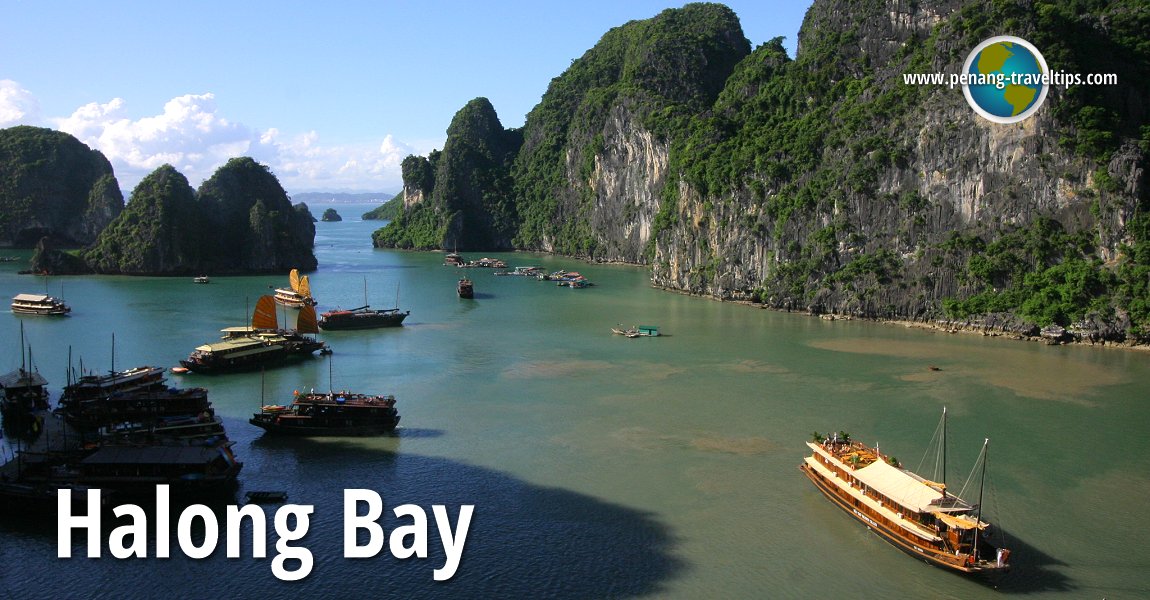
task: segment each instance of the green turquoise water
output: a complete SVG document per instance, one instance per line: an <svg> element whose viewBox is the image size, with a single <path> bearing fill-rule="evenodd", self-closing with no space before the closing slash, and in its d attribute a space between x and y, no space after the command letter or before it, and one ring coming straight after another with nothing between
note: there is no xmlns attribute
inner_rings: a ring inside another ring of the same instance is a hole
<svg viewBox="0 0 1150 600"><path fill-rule="evenodd" d="M454 292L461 269L442 266L442 254L372 250L369 235L377 224L357 219L367 207L336 205L345 222L317 224L316 252L321 267L309 277L321 309L362 305L365 283L373 306L398 306L412 312L402 328L322 334L336 353L260 374L171 376L174 385L207 387L244 464L240 490L286 489L292 502L316 506L304 545L316 556L313 574L300 583L279 582L269 570L276 536L269 532L269 557L227 559L221 547L207 560L173 559L57 559L55 524L5 515L0 531L0 596L59 595L74 597L575 597L786 598L790 597L977 598L1013 593L1032 598L1134 598L1150 596L1150 564L1143 532L1150 531L1150 474L1142 450L1150 385L1150 355L1136 351L1043 345L853 321L832 322L654 290L642 267L583 264L569 259L524 253L493 254L511 264L577 269L597 284L584 290L471 269L477 298L461 301ZM952 490L964 481L985 436L991 439L986 516L1007 530L1016 568L996 589L915 561L887 544L828 503L798 470L811 431L844 430L917 468L944 406L948 407ZM214 277L210 285L194 285L189 278L72 277L44 278L15 275L20 264L0 263L0 296L60 291L74 311L67 319L1 316L0 370L19 366L19 322L23 322L36 364L59 394L70 346L74 363L96 371L114 366L171 365L229 325L242 324L257 296L286 282L286 276ZM378 490L388 510L400 504L445 505L475 504L475 515L459 570L450 582L433 582L432 571L444 562L433 522L428 559L343 559L342 492L346 487ZM334 388L396 394L402 422L396 437L360 439L283 440L266 438L245 420L261 403L286 402L294 389L329 387ZM659 325L663 337L626 339L609 331L616 325Z"/></svg>

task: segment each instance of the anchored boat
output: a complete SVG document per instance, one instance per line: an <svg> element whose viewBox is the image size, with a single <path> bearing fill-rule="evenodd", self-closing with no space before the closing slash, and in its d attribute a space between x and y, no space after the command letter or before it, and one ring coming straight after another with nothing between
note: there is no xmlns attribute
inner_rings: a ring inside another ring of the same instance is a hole
<svg viewBox="0 0 1150 600"><path fill-rule="evenodd" d="M72 309L61 300L48 295L32 294L18 294L12 299L11 308L12 312L18 314L47 315L62 316L68 314Z"/></svg>
<svg viewBox="0 0 1150 600"><path fill-rule="evenodd" d="M179 361L183 367L196 373L214 373L238 371L277 364L291 358L307 357L317 351L324 352L327 348L326 343L303 334L319 332L313 307L307 306L301 307L296 330L279 330L274 300L265 294L256 304L251 326L224 328L222 341L198 346L187 359Z"/></svg>
<svg viewBox="0 0 1150 600"><path fill-rule="evenodd" d="M1009 570L1010 550L992 541L996 536L990 523L983 521L981 511L982 491L980 486L978 503L970 503L949 492L944 482L934 482L902 468L896 459L851 439L849 434L839 433L823 437L816 433L814 441L806 443L812 452L799 467L822 493L837 506L900 549L929 563L963 573L990 575ZM979 460L984 481L988 439ZM942 427L942 453L945 458L945 410Z"/></svg>
<svg viewBox="0 0 1150 600"><path fill-rule="evenodd" d="M275 288L273 297L275 302L281 305L293 308L299 308L305 306L315 306L317 302L311 295L310 285L307 275L300 277L298 269L292 269L289 274L289 288Z"/></svg>

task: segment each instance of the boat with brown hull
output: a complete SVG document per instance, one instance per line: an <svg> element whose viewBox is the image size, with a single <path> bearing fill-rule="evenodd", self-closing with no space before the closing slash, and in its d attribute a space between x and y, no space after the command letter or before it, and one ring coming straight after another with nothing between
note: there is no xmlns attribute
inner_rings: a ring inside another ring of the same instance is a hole
<svg viewBox="0 0 1150 600"><path fill-rule="evenodd" d="M319 328L326 331L331 330L345 330L368 329L401 326L405 318L409 315L410 311L401 312L398 308L386 309L371 309L368 304L361 307L351 309L330 311L321 314L318 324Z"/></svg>
<svg viewBox="0 0 1150 600"><path fill-rule="evenodd" d="M411 311L400 311L398 307L398 288L395 308L385 309L371 309L367 301L366 279L364 285L364 305L356 308L330 311L322 313L318 321L318 327L323 330L347 330L368 329L401 326L405 318L409 315Z"/></svg>
<svg viewBox="0 0 1150 600"><path fill-rule="evenodd" d="M465 277L460 279L457 285L457 292L459 297L465 299L470 299L474 298L474 286L472 281Z"/></svg>
<svg viewBox="0 0 1150 600"><path fill-rule="evenodd" d="M812 452L799 467L828 499L845 512L898 548L931 564L961 573L988 576L1000 575L1010 569L1010 550L994 542L996 534L991 525L981 519L981 502L972 504L948 492L944 483L930 481L902 468L895 459L849 438L849 434L841 433L823 437L816 434L815 441L806 443ZM986 443L979 461L985 474Z"/></svg>
<svg viewBox="0 0 1150 600"><path fill-rule="evenodd" d="M395 407L395 397L391 395L375 395L344 392L339 392L295 394L290 406L274 405L265 406L248 421L253 425L260 427L273 434L301 436L366 436L386 434L394 430L401 418Z"/></svg>

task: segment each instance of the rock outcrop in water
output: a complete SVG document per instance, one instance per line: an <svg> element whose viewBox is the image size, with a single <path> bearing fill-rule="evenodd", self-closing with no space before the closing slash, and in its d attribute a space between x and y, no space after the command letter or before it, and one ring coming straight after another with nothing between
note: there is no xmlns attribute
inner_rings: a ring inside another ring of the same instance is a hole
<svg viewBox="0 0 1150 600"><path fill-rule="evenodd" d="M650 265L655 285L714 297L764 302L773 307L881 318L948 321L978 327L983 315L1012 315L995 323L1018 321L1020 331L1053 324L1108 338L1150 334L1150 192L1145 157L1150 148L1150 45L1144 41L1150 18L1138 2L1087 1L1074 5L892 0L864 5L838 0L816 0L804 22L794 60L775 39L751 51L733 12L718 4L693 4L613 29L554 81L526 121L512 170L514 209L490 215L518 248ZM1116 72L1117 85L1053 87L1041 111L1017 125L993 124L974 114L957 88L906 85L903 73L958 73L968 53L982 40L1008 32L1037 45L1054 71L1073 73ZM423 184L405 167L405 207L420 206L440 183ZM442 234L410 247L447 247ZM404 237L402 218L389 228L392 239ZM469 191L470 197L505 193L502 188Z"/></svg>
<svg viewBox="0 0 1150 600"><path fill-rule="evenodd" d="M170 165L164 165L143 179L133 192L127 206L118 218L102 232L94 245L79 255L94 272L141 275L234 274L245 273L283 273L293 268L315 270L317 263L312 250L315 232L314 219L305 204L293 206L275 176L264 166L248 157L231 160L201 185L198 191L192 189L186 178ZM41 264L55 264L45 257Z"/></svg>
<svg viewBox="0 0 1150 600"><path fill-rule="evenodd" d="M31 248L46 236L53 245L77 247L92 243L101 230L117 216L125 204L110 164L101 152L91 149L69 134L53 130L27 126L0 129L0 247Z"/></svg>

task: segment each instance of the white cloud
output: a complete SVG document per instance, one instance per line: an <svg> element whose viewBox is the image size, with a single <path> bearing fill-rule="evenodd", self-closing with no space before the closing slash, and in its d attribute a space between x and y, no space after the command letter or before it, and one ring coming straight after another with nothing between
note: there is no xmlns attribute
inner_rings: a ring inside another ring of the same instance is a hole
<svg viewBox="0 0 1150 600"><path fill-rule="evenodd" d="M67 117L46 120L60 130L70 133L89 146L102 152L112 164L121 186L129 192L145 176L165 163L173 165L196 187L232 157L250 156L269 167L289 193L307 191L387 191L399 189L402 185L400 165L406 155L424 153L436 146L435 141L420 150L387 134L381 142L346 145L322 143L320 134L315 131L286 136L278 127L256 130L219 114L213 93L181 95L168 101L160 114L135 119L129 114L127 100L115 98L105 103L90 103L80 107ZM0 79L0 128L17 124L39 124L39 106L36 98L13 81Z"/></svg>
<svg viewBox="0 0 1150 600"><path fill-rule="evenodd" d="M5 128L17 125L35 125L41 123L39 101L27 90L21 87L19 83L11 80L3 79L0 83L0 128Z"/></svg>

